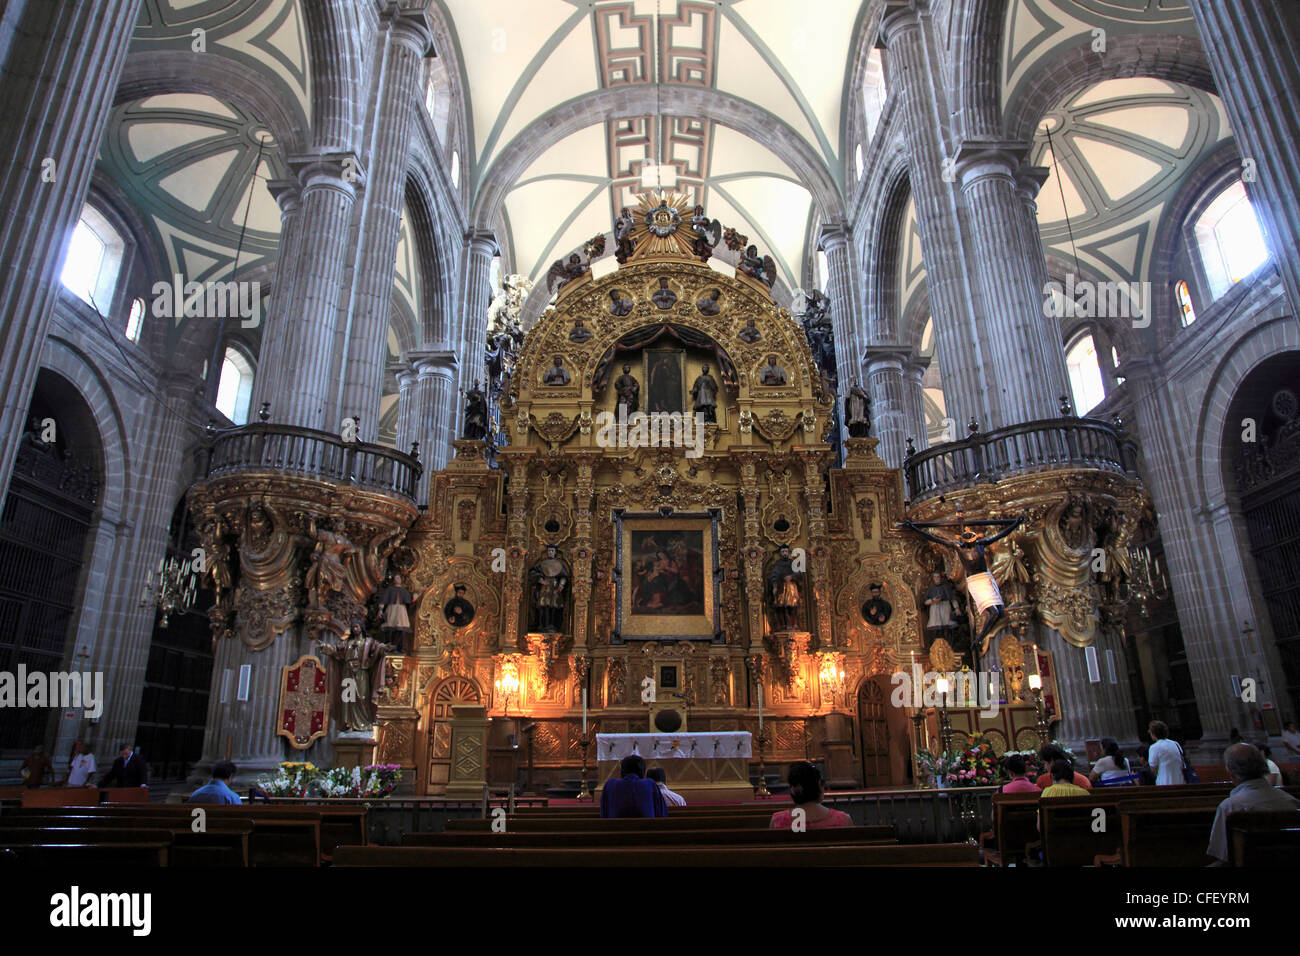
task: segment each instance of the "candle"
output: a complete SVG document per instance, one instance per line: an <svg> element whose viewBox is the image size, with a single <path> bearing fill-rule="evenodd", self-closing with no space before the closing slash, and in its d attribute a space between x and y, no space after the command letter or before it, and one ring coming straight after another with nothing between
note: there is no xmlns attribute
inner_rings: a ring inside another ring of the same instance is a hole
<svg viewBox="0 0 1300 956"><path fill-rule="evenodd" d="M582 711L582 732L584 737L586 736L588 727L587 710L587 689L583 688L581 693Z"/></svg>
<svg viewBox="0 0 1300 956"><path fill-rule="evenodd" d="M762 685L758 683L757 688L758 716L758 726L760 734L761 734L763 727L763 696Z"/></svg>

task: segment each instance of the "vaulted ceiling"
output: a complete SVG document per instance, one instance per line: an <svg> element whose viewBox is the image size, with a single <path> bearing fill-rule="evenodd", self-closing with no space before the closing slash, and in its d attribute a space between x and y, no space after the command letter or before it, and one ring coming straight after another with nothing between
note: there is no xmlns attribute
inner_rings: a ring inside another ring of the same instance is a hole
<svg viewBox="0 0 1300 956"><path fill-rule="evenodd" d="M687 86L718 90L772 113L802 137L838 183L849 50L865 4L852 0L817 0L816 16L794 17L788 0L528 0L437 0L453 26L469 98L474 169L480 176L517 136L541 134L528 126L551 109L597 91L635 85ZM667 164L676 168L679 190L705 205L709 215L737 228L772 253L787 284L801 285L815 212L810 192L787 161L760 142L707 119L649 114L595 123L551 145L519 179L505 199L504 219L513 268L537 279L555 259L597 233L609 230L619 207L632 204L645 165Z"/></svg>

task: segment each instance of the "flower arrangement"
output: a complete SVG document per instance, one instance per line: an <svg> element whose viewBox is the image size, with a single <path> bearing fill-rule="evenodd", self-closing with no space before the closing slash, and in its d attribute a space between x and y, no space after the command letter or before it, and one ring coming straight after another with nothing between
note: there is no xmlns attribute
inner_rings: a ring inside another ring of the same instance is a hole
<svg viewBox="0 0 1300 956"><path fill-rule="evenodd" d="M400 766L393 764L375 764L364 767L320 769L307 762L289 762L281 764L274 776L260 778L256 784L269 796L284 797L383 797L393 792L402 776Z"/></svg>

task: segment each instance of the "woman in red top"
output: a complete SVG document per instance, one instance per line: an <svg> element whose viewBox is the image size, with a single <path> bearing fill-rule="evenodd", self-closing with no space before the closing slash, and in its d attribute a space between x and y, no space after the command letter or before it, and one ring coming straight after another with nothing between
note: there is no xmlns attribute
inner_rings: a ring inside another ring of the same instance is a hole
<svg viewBox="0 0 1300 956"><path fill-rule="evenodd" d="M820 772L812 763L800 761L790 765L787 777L790 788L790 794L796 809L804 811L803 822L807 829L820 829L834 827L848 827L853 825L851 818L844 812L826 808L820 803L823 793L823 784ZM770 827L776 829L794 829L795 809L776 811L771 818Z"/></svg>

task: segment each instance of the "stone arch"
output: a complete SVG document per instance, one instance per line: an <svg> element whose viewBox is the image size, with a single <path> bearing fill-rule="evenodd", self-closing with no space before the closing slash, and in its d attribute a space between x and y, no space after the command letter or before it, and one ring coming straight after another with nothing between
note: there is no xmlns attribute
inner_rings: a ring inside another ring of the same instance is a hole
<svg viewBox="0 0 1300 956"><path fill-rule="evenodd" d="M847 217L840 185L817 152L785 122L769 112L729 94L706 88L642 85L605 89L584 97L580 104L571 101L554 108L533 121L504 146L480 179L470 218L474 228L490 230L504 201L505 195L529 165L551 146L575 132L609 120L653 113L707 118L758 141L766 143L791 166L812 195L817 214L825 224L845 223Z"/></svg>
<svg viewBox="0 0 1300 956"><path fill-rule="evenodd" d="M868 199L875 200L868 206L873 212L864 246L869 251L866 261L866 297L870 343L900 341L901 321L898 281L898 266L901 250L903 215L911 196L910 175L905 155L898 153L880 177L880 187Z"/></svg>
<svg viewBox="0 0 1300 956"><path fill-rule="evenodd" d="M423 170L413 168L408 171L405 198L416 246L416 258L421 280L421 300L416 332L416 343L421 345L445 343L451 340L450 318L452 314L449 277L455 273L447 254L446 244L441 241L443 231L439 228L440 220L437 204L433 202Z"/></svg>
<svg viewBox="0 0 1300 956"><path fill-rule="evenodd" d="M1197 89L1217 94L1207 58L1199 42L1192 37L1171 35L1125 35L1110 38L1107 55L1099 58L1085 38L1073 49L1043 63L1022 84L1023 90L1008 104L1001 122L1006 138L1016 142L1031 143L1041 118L1066 98L1085 88L1110 79L1136 77L1146 77L1184 84Z"/></svg>
<svg viewBox="0 0 1300 956"><path fill-rule="evenodd" d="M248 71L231 62L215 56L200 56L184 51L166 50L131 54L126 61L114 100L115 106L156 95L175 93L196 93L234 102L264 123L285 155L292 155L306 151L309 133L298 121L296 105L288 103Z"/></svg>
<svg viewBox="0 0 1300 956"><path fill-rule="evenodd" d="M953 84L957 97L956 129L959 139L998 138L1000 123L1002 43L1008 0L956 0L954 6L952 35L959 43L953 54Z"/></svg>
<svg viewBox="0 0 1300 956"><path fill-rule="evenodd" d="M1285 306L1280 303L1258 316L1247 332L1227 349L1209 377L1200 408L1196 410L1195 446L1199 451L1192 497L1212 505L1225 502L1227 490L1222 467L1222 438L1228 423L1227 416L1233 399L1241 385L1256 368L1269 359L1297 350L1296 319L1283 312Z"/></svg>
<svg viewBox="0 0 1300 956"><path fill-rule="evenodd" d="M361 127L358 92L363 88L361 38L357 6L349 0L314 0L301 5L308 41L309 68L312 80L312 140L315 148L330 151L356 151L360 141Z"/></svg>

